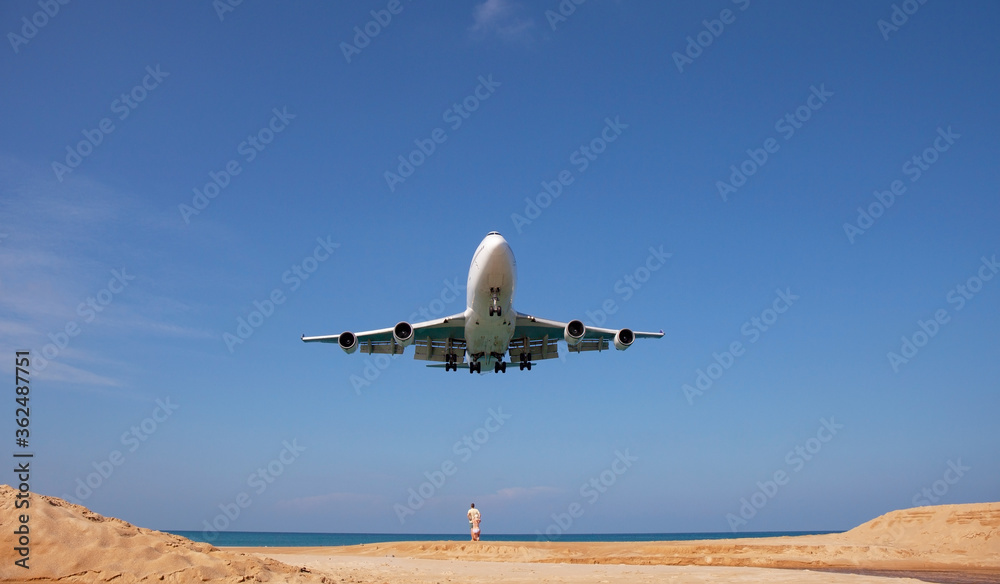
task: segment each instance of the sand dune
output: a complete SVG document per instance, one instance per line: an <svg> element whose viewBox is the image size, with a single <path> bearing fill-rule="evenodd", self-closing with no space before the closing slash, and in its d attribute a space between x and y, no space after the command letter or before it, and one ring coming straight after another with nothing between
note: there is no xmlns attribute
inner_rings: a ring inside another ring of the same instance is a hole
<svg viewBox="0 0 1000 584"><path fill-rule="evenodd" d="M0 576L4 581L63 582L296 582L466 582L654 582L824 582L901 584L907 580L880 578L877 571L898 570L932 581L1000 582L1000 503L937 506L894 511L841 534L776 538L633 543L491 542L405 542L322 548L220 549L173 535L137 527L117 519L104 517L60 499L32 494L29 513L32 538L28 571L13 565L18 556L12 545L2 545ZM11 534L24 510L14 509L16 490L0 485L0 531ZM876 573L862 576L814 571L831 569ZM947 571L958 576L948 581Z"/></svg>
<svg viewBox="0 0 1000 584"><path fill-rule="evenodd" d="M174 535L137 527L118 519L104 517L58 498L31 494L29 509L14 509L16 490L6 485L0 485L0 532L4 541L0 548L0 580L15 582L72 582L129 584L139 582L285 582L306 584L333 581L319 575L306 573L268 558L222 550ZM28 569L15 566L14 561L21 558L8 542L14 541L12 533L19 525L18 516L26 512L29 516L30 537Z"/></svg>

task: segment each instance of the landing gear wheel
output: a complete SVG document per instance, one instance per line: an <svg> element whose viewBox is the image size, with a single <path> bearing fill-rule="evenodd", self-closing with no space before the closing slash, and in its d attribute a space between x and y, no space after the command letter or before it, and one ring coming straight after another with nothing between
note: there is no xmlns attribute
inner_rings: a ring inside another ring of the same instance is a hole
<svg viewBox="0 0 1000 584"><path fill-rule="evenodd" d="M505 372L506 370L506 363L502 361L498 361L496 362L495 363L495 373Z"/></svg>
<svg viewBox="0 0 1000 584"><path fill-rule="evenodd" d="M489 311L489 316L502 316L502 310L499 304L499 296L500 288L491 287L490 290L492 300L492 304Z"/></svg>

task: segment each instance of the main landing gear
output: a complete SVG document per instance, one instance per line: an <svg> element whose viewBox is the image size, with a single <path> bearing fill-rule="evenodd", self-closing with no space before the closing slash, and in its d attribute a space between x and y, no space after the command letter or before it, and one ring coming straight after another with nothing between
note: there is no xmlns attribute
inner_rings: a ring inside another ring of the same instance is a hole
<svg viewBox="0 0 1000 584"><path fill-rule="evenodd" d="M492 300L492 304L489 310L489 316L501 316L501 312L502 310L499 304L499 300L498 296L500 289L498 288L491 287L490 290Z"/></svg>
<svg viewBox="0 0 1000 584"><path fill-rule="evenodd" d="M469 364L470 373L477 373L481 372L481 367L482 363L478 360L483 356L483 353L479 353L475 354L469 354L470 359Z"/></svg>
<svg viewBox="0 0 1000 584"><path fill-rule="evenodd" d="M503 353L490 353L496 359L494 367L495 374L496 373L506 372L506 362L503 361Z"/></svg>
<svg viewBox="0 0 1000 584"><path fill-rule="evenodd" d="M455 353L447 353L446 358L445 371L452 370L457 371L457 361L458 355Z"/></svg>
<svg viewBox="0 0 1000 584"><path fill-rule="evenodd" d="M530 353L521 353L519 357L520 359L519 364L520 370L528 369L530 372L532 364L530 360Z"/></svg>

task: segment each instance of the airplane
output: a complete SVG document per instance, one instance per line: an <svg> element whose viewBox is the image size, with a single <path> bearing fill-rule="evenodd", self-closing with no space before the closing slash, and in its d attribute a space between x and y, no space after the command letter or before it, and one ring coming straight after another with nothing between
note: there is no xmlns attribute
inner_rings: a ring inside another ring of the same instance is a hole
<svg viewBox="0 0 1000 584"><path fill-rule="evenodd" d="M607 350L611 341L617 350L625 350L638 338L661 338L664 332L636 332L626 327L618 330L585 326L581 319L562 322L533 316L515 311L512 307L517 282L516 263L511 247L499 232L491 231L482 241L472 259L467 282L467 307L464 312L441 318L417 323L399 322L394 327L356 333L348 331L335 335L300 337L303 342L337 343L348 355L359 350L369 355L376 353L401 354L409 344L415 345L414 359L433 361L428 367L443 367L447 370L467 369L472 373L481 373L484 364L496 373L506 372L505 354L509 354L512 363L516 357L520 370L531 370L533 362L558 357L558 341L563 338L570 352Z"/></svg>

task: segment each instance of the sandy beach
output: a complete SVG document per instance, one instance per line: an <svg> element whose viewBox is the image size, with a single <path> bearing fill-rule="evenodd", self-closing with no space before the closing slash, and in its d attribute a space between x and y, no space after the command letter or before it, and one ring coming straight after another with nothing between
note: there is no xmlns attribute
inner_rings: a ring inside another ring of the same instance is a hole
<svg viewBox="0 0 1000 584"><path fill-rule="evenodd" d="M891 512L842 534L787 537L673 542L401 542L329 548L238 549L247 553L305 567L317 573L347 572L348 581L377 581L381 579L418 583L449 581L482 582L610 582L903 582L907 581L1000 583L1000 503L925 507Z"/></svg>
<svg viewBox="0 0 1000 584"><path fill-rule="evenodd" d="M20 554L10 545L3 546L0 579L9 582L295 582L397 582L419 584L438 582L584 583L667 582L686 583L717 582L901 583L906 582L1000 582L1000 503L934 506L894 511L841 534L790 537L672 542L403 542L337 547L295 548L219 548L102 516L57 498L31 494L31 534L28 570L14 565ZM0 527L10 534L23 511L14 508L16 490L0 485Z"/></svg>

